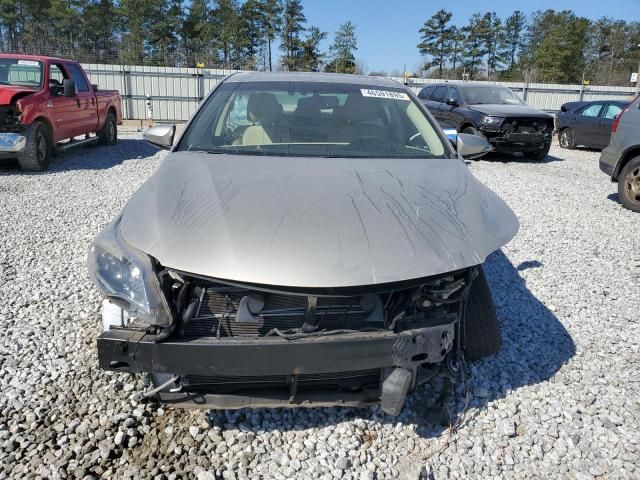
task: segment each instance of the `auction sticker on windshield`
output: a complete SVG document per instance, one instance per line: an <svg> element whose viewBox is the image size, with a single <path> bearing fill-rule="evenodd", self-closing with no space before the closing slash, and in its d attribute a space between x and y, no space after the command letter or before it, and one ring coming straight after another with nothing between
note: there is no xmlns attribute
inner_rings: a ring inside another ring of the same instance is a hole
<svg viewBox="0 0 640 480"><path fill-rule="evenodd" d="M387 98L397 100L403 100L408 101L410 100L409 96L405 93L392 91L381 90L369 89L361 89L361 92L364 97Z"/></svg>
<svg viewBox="0 0 640 480"><path fill-rule="evenodd" d="M24 60L18 60L18 65L25 66L39 66L39 62L38 61Z"/></svg>

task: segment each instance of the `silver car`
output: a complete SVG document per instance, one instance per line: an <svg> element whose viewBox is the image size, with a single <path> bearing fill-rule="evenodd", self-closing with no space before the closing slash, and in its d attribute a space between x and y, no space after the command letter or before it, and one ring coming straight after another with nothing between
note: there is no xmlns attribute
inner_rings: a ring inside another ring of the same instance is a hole
<svg viewBox="0 0 640 480"><path fill-rule="evenodd" d="M462 158L480 156L491 149L482 138L461 134L457 139L458 153L411 91L391 80L338 74L242 73L226 77L210 94L174 142L175 126L155 126L146 131L146 140L171 150L160 166L91 245L87 262L91 277L103 294L103 332L98 340L99 362L102 369L148 374L149 386L140 397L156 396L165 404L214 408L275 407L382 404L383 411L398 414L408 392L444 369L455 375L463 358L474 359L495 353L500 348L500 332L482 264L488 255L514 238L520 224L511 210L498 196L474 178Z"/></svg>
<svg viewBox="0 0 640 480"><path fill-rule="evenodd" d="M610 143L601 153L599 164L602 171L610 176L611 180L618 183L618 193L619 199L623 206L635 212L640 212L640 96L638 96L633 103L621 112L614 121Z"/></svg>

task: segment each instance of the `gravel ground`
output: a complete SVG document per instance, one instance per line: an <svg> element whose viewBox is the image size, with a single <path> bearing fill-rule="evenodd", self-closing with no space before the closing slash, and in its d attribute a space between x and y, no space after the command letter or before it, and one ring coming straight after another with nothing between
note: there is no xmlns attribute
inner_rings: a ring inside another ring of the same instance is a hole
<svg viewBox="0 0 640 480"><path fill-rule="evenodd" d="M378 408L232 411L214 412L208 422L203 411L175 411L135 402L132 397L142 386L140 379L98 370L95 340L100 331L100 296L87 278L84 255L91 240L121 208L140 183L152 173L164 155L130 135L113 148L85 149L60 156L46 174L25 174L10 166L0 169L0 238L0 394L0 478L283 478L343 479L422 478L640 478L640 351L639 329L640 215L624 210L617 202L615 188L597 168L597 152L553 149L547 163L503 162L496 158L472 163L470 169L509 203L521 220L520 234L501 251L492 255L486 265L503 330L504 346L497 356L471 365L466 397L460 384L447 407L462 423L455 432L439 425L432 406L443 382L440 378L410 397L400 418L386 417Z"/></svg>

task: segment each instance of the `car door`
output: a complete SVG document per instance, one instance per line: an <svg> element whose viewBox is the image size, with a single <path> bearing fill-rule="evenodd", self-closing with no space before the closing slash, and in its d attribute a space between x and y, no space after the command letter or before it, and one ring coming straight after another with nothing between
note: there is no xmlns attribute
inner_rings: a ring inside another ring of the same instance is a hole
<svg viewBox="0 0 640 480"><path fill-rule="evenodd" d="M596 139L600 131L600 127L599 123L600 119L599 115L603 108L605 102L596 102L577 109L570 122L570 127L574 134L574 140L577 145L584 145L592 147L596 146Z"/></svg>
<svg viewBox="0 0 640 480"><path fill-rule="evenodd" d="M98 123L96 100L94 93L82 70L76 63L69 62L64 65L71 78L74 80L76 88L76 102L78 106L77 119L73 127L73 136L81 135L95 131Z"/></svg>
<svg viewBox="0 0 640 480"><path fill-rule="evenodd" d="M437 86L434 90L428 102L428 107L431 112L442 127L442 112L441 108L446 99L446 96L448 88L447 86Z"/></svg>
<svg viewBox="0 0 640 480"><path fill-rule="evenodd" d="M597 136L594 137L594 147L600 148L604 148L609 145L613 124L616 117L623 111L623 106L615 102L608 102L604 107L600 113L598 123L598 129Z"/></svg>
<svg viewBox="0 0 640 480"><path fill-rule="evenodd" d="M440 123L443 128L447 128L456 129L460 122L459 116L457 113L461 100L458 90L454 87L449 86L445 95L444 101L440 105ZM457 101L457 105L450 105L445 102L451 99Z"/></svg>
<svg viewBox="0 0 640 480"><path fill-rule="evenodd" d="M47 81L47 86L50 97L46 107L50 110L50 117L54 125L54 142L73 137L74 125L77 120L78 110L76 99L69 97L65 97L63 91L63 81L70 78L62 64L54 63L48 64Z"/></svg>

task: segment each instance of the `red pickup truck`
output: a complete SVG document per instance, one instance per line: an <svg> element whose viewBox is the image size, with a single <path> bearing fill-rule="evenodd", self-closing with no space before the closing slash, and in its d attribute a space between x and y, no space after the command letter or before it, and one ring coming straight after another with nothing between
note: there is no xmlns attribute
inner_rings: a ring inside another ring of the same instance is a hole
<svg viewBox="0 0 640 480"><path fill-rule="evenodd" d="M58 151L78 145L94 142L104 145L114 145L117 141L117 125L122 123L120 96L118 92L98 90L96 85L92 85L82 67L75 61L49 57L24 55L0 54L0 158L16 158L22 169L39 171L47 169L52 155ZM74 137L85 137L79 140Z"/></svg>

